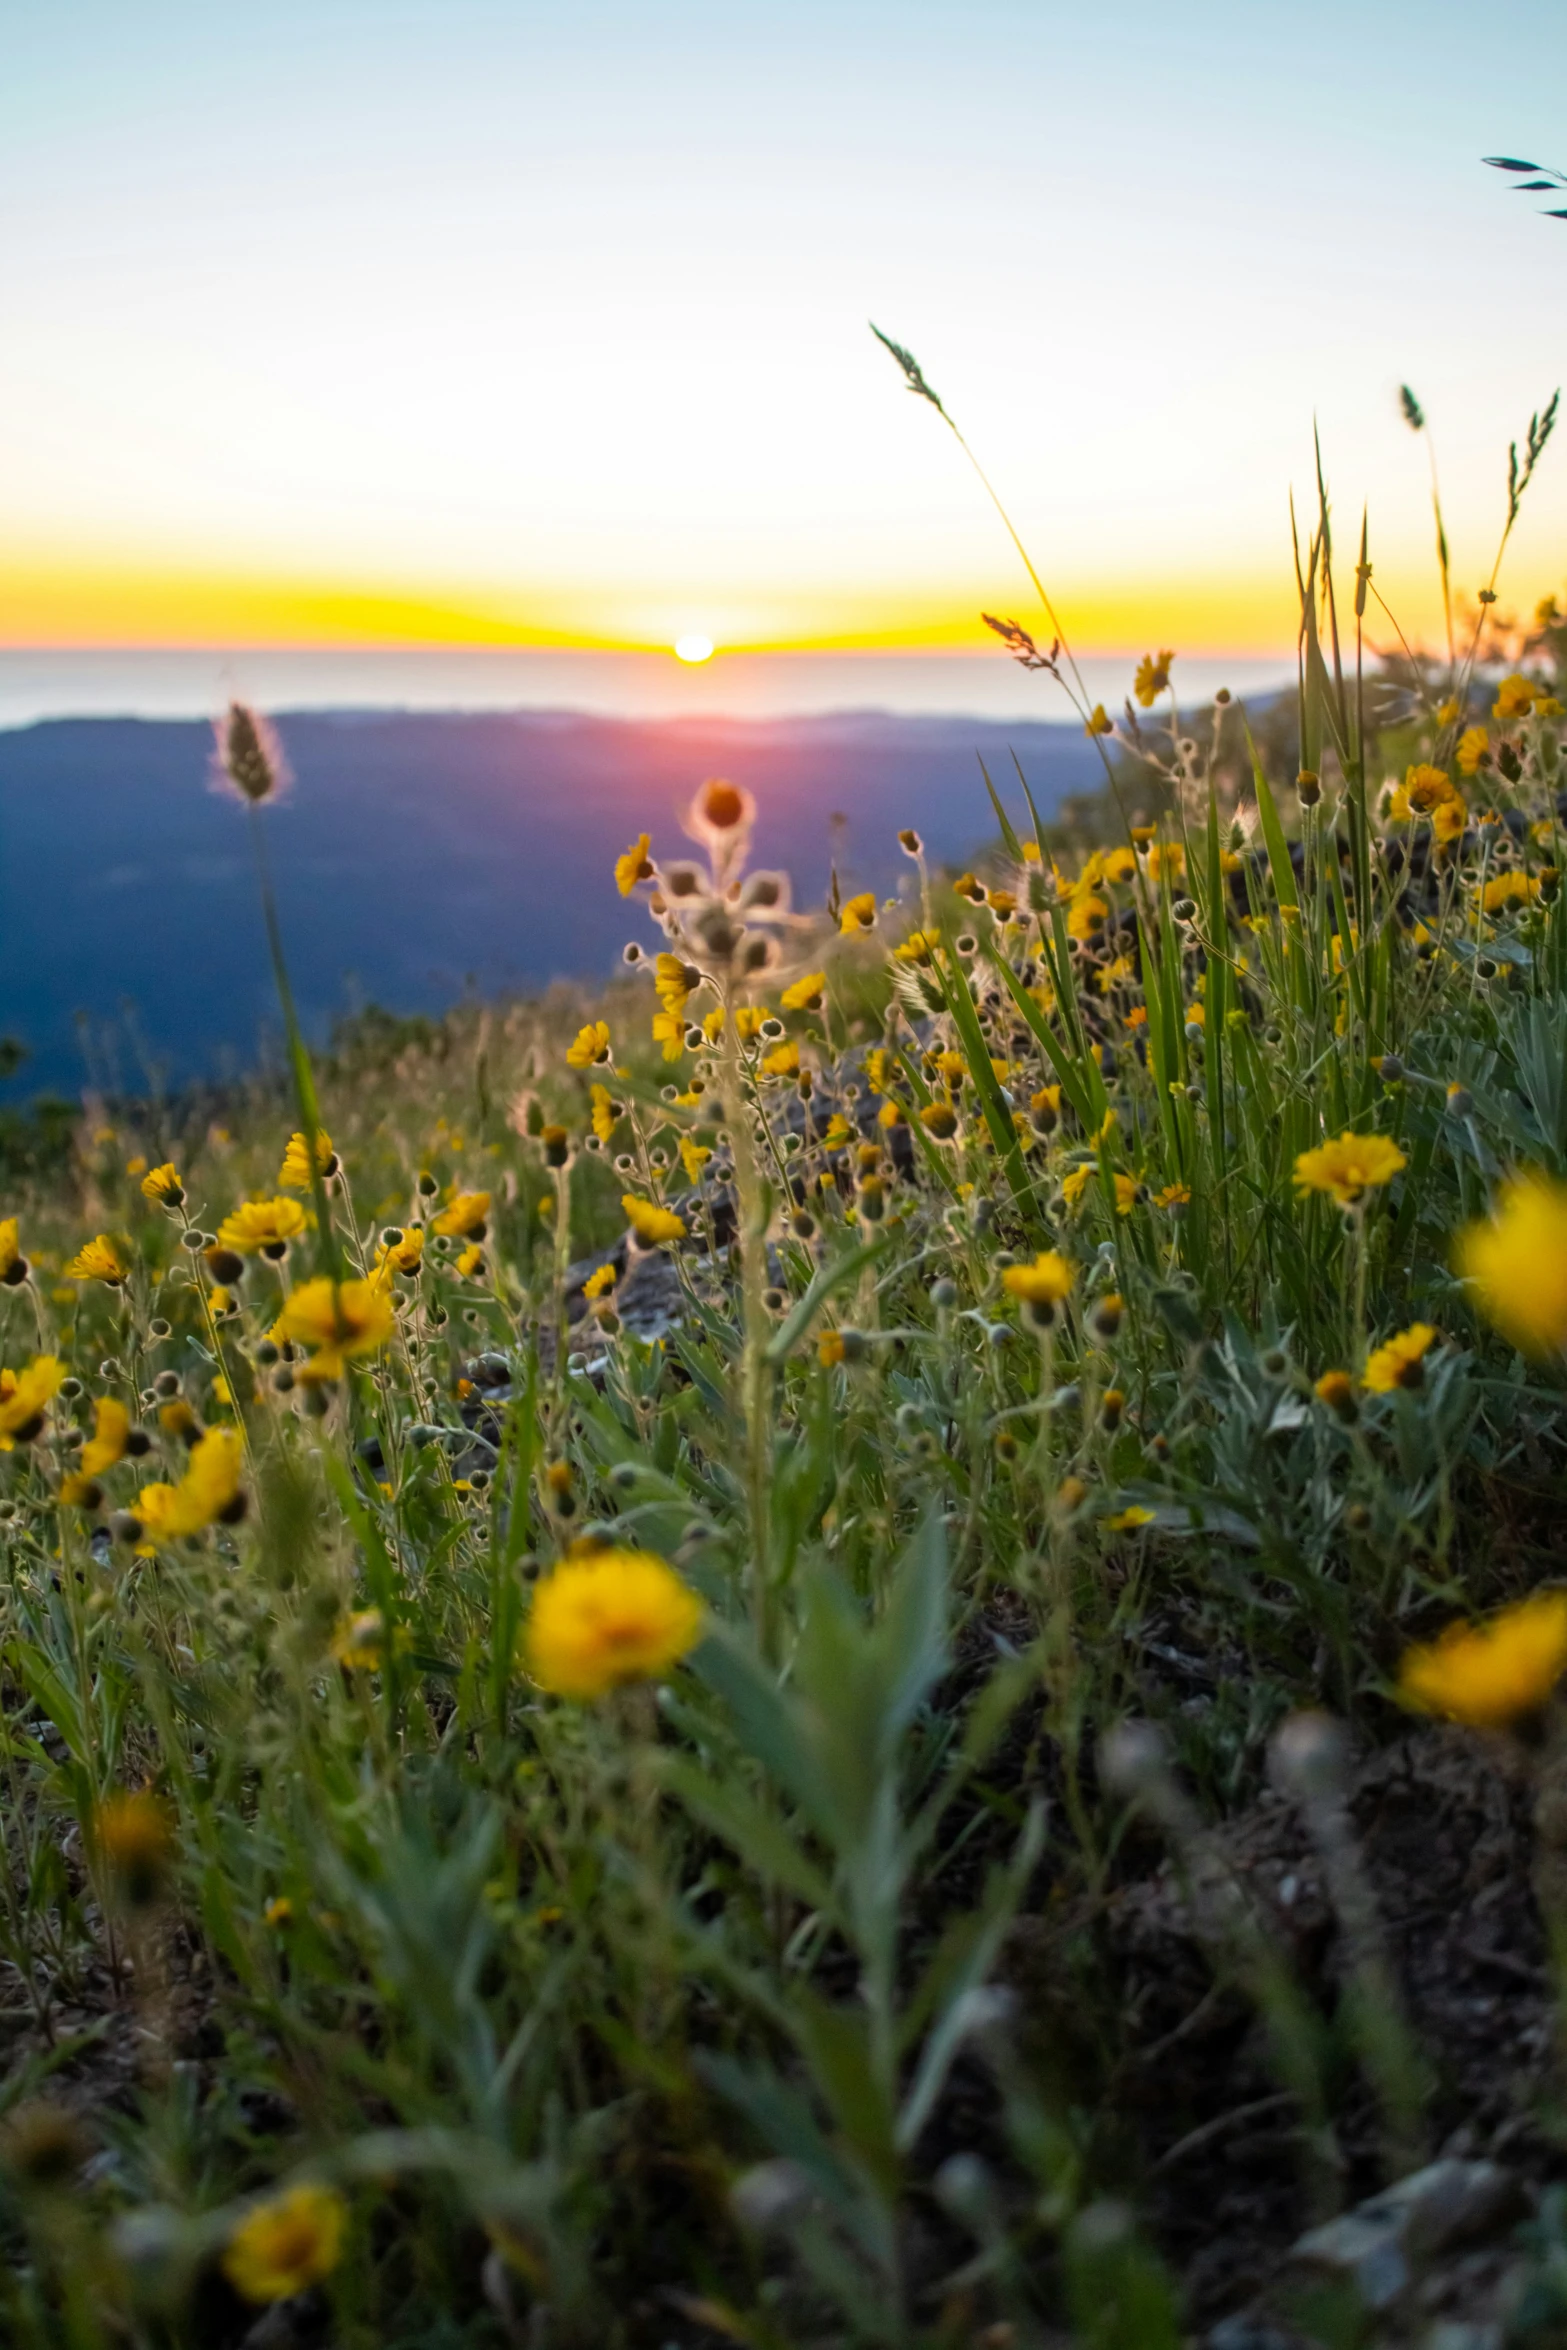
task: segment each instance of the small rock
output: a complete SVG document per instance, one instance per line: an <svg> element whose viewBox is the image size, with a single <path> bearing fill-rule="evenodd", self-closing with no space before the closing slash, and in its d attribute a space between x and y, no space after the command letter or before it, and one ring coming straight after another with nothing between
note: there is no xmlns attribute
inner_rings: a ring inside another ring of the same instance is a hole
<svg viewBox="0 0 1567 2350"><path fill-rule="evenodd" d="M1246 2315L1236 2315L1223 2320L1211 2330L1207 2337L1207 2350L1297 2350L1298 2337L1285 2334L1271 2324Z"/></svg>
<svg viewBox="0 0 1567 2350"><path fill-rule="evenodd" d="M1473 2237L1514 2214L1521 2200L1517 2181L1496 2163L1440 2160L1297 2240L1285 2264L1285 2278L1327 2280L1351 2285L1369 2311L1387 2310L1405 2294L1423 2266L1452 2245Z"/></svg>

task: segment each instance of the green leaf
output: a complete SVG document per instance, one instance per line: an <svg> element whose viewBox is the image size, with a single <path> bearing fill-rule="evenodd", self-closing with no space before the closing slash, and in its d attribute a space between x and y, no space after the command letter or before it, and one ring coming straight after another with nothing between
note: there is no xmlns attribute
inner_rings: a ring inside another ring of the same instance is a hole
<svg viewBox="0 0 1567 2350"><path fill-rule="evenodd" d="M1061 1045L1043 1012L1018 979L1005 958L987 948L987 957L1011 995L1017 1008L1055 1069L1064 1093L1085 1131L1092 1131L1096 1123L1087 1089L1080 1079L1082 1064L1075 1061Z"/></svg>
<svg viewBox="0 0 1567 2350"><path fill-rule="evenodd" d="M782 1824L733 1781L719 1780L685 1756L666 1756L661 1759L660 1778L693 1817L725 1841L748 1866L792 1892L815 1910L829 1910L833 1896L829 1883Z"/></svg>
<svg viewBox="0 0 1567 2350"><path fill-rule="evenodd" d="M938 979L961 1040L973 1083L1017 1205L1032 1216L1034 1210L1032 1185L1024 1167L1011 1114L1001 1095L968 981L952 951L943 958L945 968L938 967Z"/></svg>
<svg viewBox="0 0 1567 2350"><path fill-rule="evenodd" d="M967 2029L964 2000L984 1983L995 1963L1043 1843L1045 1814L1042 1802L1032 1803L1016 1850L1008 1865L993 1872L978 1914L961 1922L931 1962L936 2022L925 2043L897 2123L897 2144L904 2153L913 2148L927 2123Z"/></svg>
<svg viewBox="0 0 1567 2350"><path fill-rule="evenodd" d="M836 1794L794 1706L780 1690L769 1672L728 1626L716 1625L697 1649L691 1663L701 1679L724 1701L744 1746L801 1809L821 1836L836 1847L843 1820Z"/></svg>
<svg viewBox="0 0 1567 2350"><path fill-rule="evenodd" d="M772 1366L784 1361L803 1335L826 1299L882 1254L889 1244L890 1235L884 1235L819 1269L804 1295L791 1310L767 1348L766 1359Z"/></svg>
<svg viewBox="0 0 1567 2350"><path fill-rule="evenodd" d="M981 771L1008 853L1016 863L1023 863L1022 846L1011 824L986 768L983 758L979 759Z"/></svg>

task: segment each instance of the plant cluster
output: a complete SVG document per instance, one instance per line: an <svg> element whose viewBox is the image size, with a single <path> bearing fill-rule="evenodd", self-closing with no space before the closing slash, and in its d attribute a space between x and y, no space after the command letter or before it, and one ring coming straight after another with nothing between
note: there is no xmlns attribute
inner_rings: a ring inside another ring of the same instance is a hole
<svg viewBox="0 0 1567 2350"><path fill-rule="evenodd" d="M1240 707L1220 697L1200 746L1178 712L1172 652L1149 655L1123 723L1083 706L1090 734L1119 739L1120 836L1071 855L1022 793L983 872L935 876L912 832L906 893L795 909L786 877L750 867L748 794L709 780L691 803L689 856L639 836L614 871L646 929L602 1004L466 1014L315 1071L298 1034L261 846L277 748L236 711L221 756L249 811L289 1037L296 1115L192 1132L145 1106L80 1130L74 1185L37 1181L0 1218L0 1663L5 1683L0 1962L17 2053L0 2094L0 2306L16 2343L237 2343L271 2303L349 2343L627 2343L1175 2343L1178 2296L1138 2222L1109 2042L1069 2080L1012 1976L1019 1918L1102 1903L1135 1852L1138 1806L1190 1860L1198 1827L1254 1794L1268 1753L1332 1852L1352 1948L1366 1942L1332 1795L1333 1713L1375 1740L1413 1707L1546 1752L1567 1627L1547 1574L1567 1437L1567 1009L1560 624L1528 666L1497 676L1480 634L1403 719L1409 756L1385 779L1339 648L1326 503L1304 561L1297 770L1270 776ZM1371 2096L1391 2173L1419 2159L1427 2085L1386 1971L1367 1957L1338 2016L1301 2018L1255 1925L1229 1918L1212 1957L1276 2029L1283 2090L1313 2115L1302 2207L1319 2207L1338 2099ZM1002 623L1017 656L1071 680L1070 656ZM1238 757L1248 788L1221 804L1216 773Z"/></svg>

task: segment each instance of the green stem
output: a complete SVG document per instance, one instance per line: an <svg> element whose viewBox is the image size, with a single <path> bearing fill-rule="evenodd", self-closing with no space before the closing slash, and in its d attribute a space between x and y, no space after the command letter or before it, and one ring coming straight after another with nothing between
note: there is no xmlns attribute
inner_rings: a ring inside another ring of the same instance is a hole
<svg viewBox="0 0 1567 2350"><path fill-rule="evenodd" d="M758 1164L743 1084L736 1002L727 993L720 1069L724 1111L734 1159L738 1230L741 1246L741 1283L743 1326L742 1383L746 1485L751 1538L752 1609L759 1649L765 1657L772 1651L772 1604L769 1531L771 1464L771 1372L767 1357L772 1328L765 1304L768 1201Z"/></svg>

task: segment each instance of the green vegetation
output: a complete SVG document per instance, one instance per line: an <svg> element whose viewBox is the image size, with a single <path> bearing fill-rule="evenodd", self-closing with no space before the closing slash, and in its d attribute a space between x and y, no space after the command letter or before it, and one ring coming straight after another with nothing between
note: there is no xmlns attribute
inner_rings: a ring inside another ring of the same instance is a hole
<svg viewBox="0 0 1567 2350"><path fill-rule="evenodd" d="M1135 723L1080 711L1110 756L1104 805L1052 833L996 778L997 851L982 875L931 876L911 834L907 901L794 912L782 879L749 871L746 795L707 783L692 804L693 857L643 838L618 866L642 965L593 1005L567 997L413 1024L368 1017L314 1070L291 1027L291 1089L78 1122L66 1157L10 1146L0 1236L0 1671L4 1671L0 2309L15 2344L1042 2345L1157 2350L1236 2302L1308 2222L1526 2114L1536 2179L1560 2155L1559 2092L1545 2060L1500 2120L1428 2029L1436 1997L1383 1899L1347 1746L1437 1778L1503 1758L1491 1826L1537 1800L1535 1886L1493 1883L1560 1943L1553 1690L1567 1653L1559 1573L1567 1318L1567 947L1560 896L1566 631L1552 606L1512 644L1483 605L1450 665L1361 669L1366 553L1341 613L1325 501L1302 561L1302 696L1260 736L1233 702L1183 722L1168 653L1143 664ZM1283 1819L1318 1921L1308 1948L1228 1827ZM1534 2220L1519 2324L1559 2340L1561 2216L1549 2198ZM266 733L238 714L226 750L261 839L271 785ZM1268 2193L1241 2218L1214 2170L1241 2117ZM1002 623L1014 653L1071 677L1069 657ZM1507 1607L1498 1629L1432 1650L1445 1625ZM1369 2339L1330 2295L1316 2340ZM1193 2260L1222 2236L1244 2246L1222 2275ZM1543 1985L1543 1944L1498 1959ZM1513 511L1550 426L1514 465ZM1412 1707L1471 1727L1412 1731Z"/></svg>

